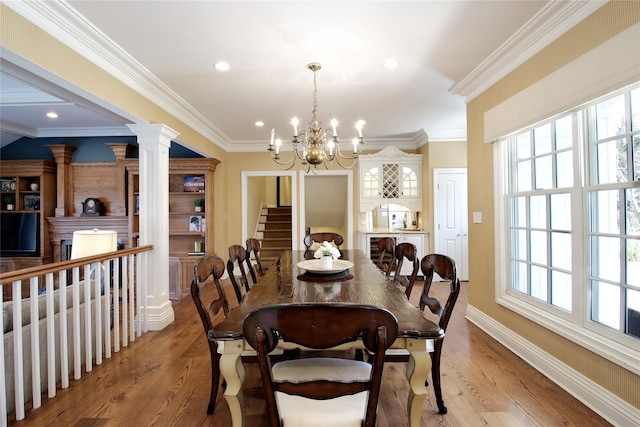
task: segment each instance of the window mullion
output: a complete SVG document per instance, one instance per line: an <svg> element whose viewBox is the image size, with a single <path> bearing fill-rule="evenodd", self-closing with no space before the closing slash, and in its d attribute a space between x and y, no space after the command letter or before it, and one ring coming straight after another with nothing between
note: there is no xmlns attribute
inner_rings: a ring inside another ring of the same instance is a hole
<svg viewBox="0 0 640 427"><path fill-rule="evenodd" d="M552 238L551 215L551 211L552 207L551 202L551 194L546 194L546 223L547 229L546 233L547 239L546 238L547 248L547 303L551 305L552 303L552 278L553 264L551 259L553 255L552 246Z"/></svg>
<svg viewBox="0 0 640 427"><path fill-rule="evenodd" d="M624 187L618 190L619 192L618 199L620 200L619 219L620 226L619 247L620 255L619 260L620 264L619 268L620 272L619 285L620 283L620 314L620 331L623 335L626 330L626 288L626 259L627 261L626 239L624 238L627 234L626 227L626 192ZM633 169L627 169L631 171Z"/></svg>
<svg viewBox="0 0 640 427"><path fill-rule="evenodd" d="M531 267L532 251L531 244L532 240L531 231L531 215L530 200L530 196L527 196L525 200L526 200L526 220L527 250L526 259L527 271L526 275L527 279L526 289L526 293L530 298L532 295L532 271Z"/></svg>

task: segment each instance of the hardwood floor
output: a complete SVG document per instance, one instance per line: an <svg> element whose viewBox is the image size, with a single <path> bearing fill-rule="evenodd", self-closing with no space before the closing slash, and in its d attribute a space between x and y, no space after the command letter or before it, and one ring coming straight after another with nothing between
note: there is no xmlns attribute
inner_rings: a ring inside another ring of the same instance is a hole
<svg viewBox="0 0 640 427"><path fill-rule="evenodd" d="M221 389L215 413L211 416L206 414L210 388L210 359L203 329L190 296L174 304L175 322L162 331L148 333L89 373L83 374L82 381L73 381L67 390L59 390L56 398L48 399L44 394L42 408L28 412L25 420L18 422L10 417L9 426L197 426L230 427L230 414ZM422 412L422 426L608 426L607 422L535 370L464 318L468 297L469 284L465 282L447 332L442 361L442 384L444 401L449 411L446 415L438 415L432 388L428 387L428 396ZM401 363L388 363L385 368L377 425L393 427L407 425L406 404L408 389L404 374L405 365ZM246 427L267 427L258 370L256 364L247 364L244 391L247 415ZM212 287L204 286L202 294L206 302ZM412 298L418 296L422 283L416 283Z"/></svg>

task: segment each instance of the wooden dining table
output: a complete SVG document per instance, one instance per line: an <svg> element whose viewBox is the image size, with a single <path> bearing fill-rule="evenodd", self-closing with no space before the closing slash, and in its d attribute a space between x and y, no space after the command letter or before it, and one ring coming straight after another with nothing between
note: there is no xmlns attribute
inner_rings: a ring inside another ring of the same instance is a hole
<svg viewBox="0 0 640 427"><path fill-rule="evenodd" d="M410 426L420 427L420 416L427 392L425 384L431 369L431 358L426 349L426 339L441 339L445 332L435 323L425 318L420 310L408 301L403 290L398 287L378 269L362 250L342 250L340 259L352 262L354 266L331 274L317 274L297 265L305 260L304 251L285 251L280 258L252 288L237 307L231 310L225 320L218 324L212 334L216 340L225 341L220 361L220 371L226 381L225 398L229 406L234 427L244 426L244 406L242 387L245 374L241 356L243 351L252 349L243 338L243 321L246 315L261 307L292 303L319 302L342 302L373 305L386 308L394 314L398 321L398 335L391 348L405 348L410 354L406 375L410 388L407 405Z"/></svg>

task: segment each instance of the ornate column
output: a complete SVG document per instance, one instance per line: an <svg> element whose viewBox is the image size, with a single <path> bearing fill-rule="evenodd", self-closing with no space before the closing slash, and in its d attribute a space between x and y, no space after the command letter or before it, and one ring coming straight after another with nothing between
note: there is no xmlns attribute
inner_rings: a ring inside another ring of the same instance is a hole
<svg viewBox="0 0 640 427"><path fill-rule="evenodd" d="M54 156L57 166L56 185L57 199L55 211L55 217L73 216L73 170L71 165L72 154L76 147L67 146L62 144L44 145L51 150Z"/></svg>
<svg viewBox="0 0 640 427"><path fill-rule="evenodd" d="M131 147L128 143L106 143L112 150L116 159L117 187L117 195L118 199L114 205L113 203L111 209L112 215L119 216L126 216L126 197L125 178L126 174L125 170L124 161Z"/></svg>
<svg viewBox="0 0 640 427"><path fill-rule="evenodd" d="M169 184L169 148L172 140L179 134L163 124L127 125L137 136L139 147L139 191L140 245L153 244L154 250L148 255L147 269L145 277L147 281L147 311L140 315L147 315L146 321L150 330L160 330L174 321L174 313L169 298L169 200L168 192Z"/></svg>

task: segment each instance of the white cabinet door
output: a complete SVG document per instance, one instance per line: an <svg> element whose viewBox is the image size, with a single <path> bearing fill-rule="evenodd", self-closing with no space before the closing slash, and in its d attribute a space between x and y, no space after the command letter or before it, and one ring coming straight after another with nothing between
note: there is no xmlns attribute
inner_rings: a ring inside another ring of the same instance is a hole
<svg viewBox="0 0 640 427"><path fill-rule="evenodd" d="M420 199L421 195L421 182L420 163L406 163L401 165L399 170L400 174L401 193L400 198L404 200Z"/></svg>

